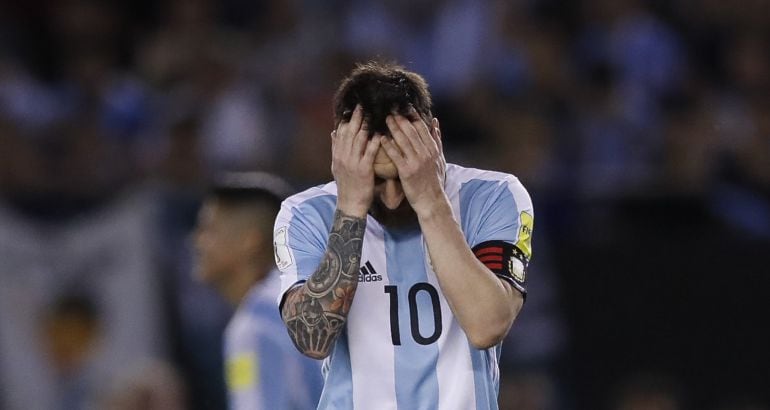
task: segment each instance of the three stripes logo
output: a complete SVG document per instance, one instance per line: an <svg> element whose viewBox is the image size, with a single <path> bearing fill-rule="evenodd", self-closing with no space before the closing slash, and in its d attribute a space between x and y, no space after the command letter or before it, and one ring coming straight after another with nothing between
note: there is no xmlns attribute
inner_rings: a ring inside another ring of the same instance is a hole
<svg viewBox="0 0 770 410"><path fill-rule="evenodd" d="M364 265L360 267L358 281L361 282L371 282L382 281L382 276L377 273L374 268L368 260Z"/></svg>

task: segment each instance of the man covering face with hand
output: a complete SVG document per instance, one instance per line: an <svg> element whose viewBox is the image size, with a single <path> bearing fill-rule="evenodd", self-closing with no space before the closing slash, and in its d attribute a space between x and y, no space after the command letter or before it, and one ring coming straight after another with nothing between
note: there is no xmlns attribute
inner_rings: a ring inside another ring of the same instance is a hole
<svg viewBox="0 0 770 410"><path fill-rule="evenodd" d="M277 265L281 271L280 311L295 346L307 356L324 360L325 383L319 409L496 409L499 384L498 359L502 341L522 307L525 296L526 269L530 259L533 212L531 200L521 183L512 175L445 164L439 120L433 116L427 84L421 76L396 65L376 62L358 65L341 84L334 98L335 128L331 133L333 182L301 192L285 200L275 223L274 238Z"/></svg>

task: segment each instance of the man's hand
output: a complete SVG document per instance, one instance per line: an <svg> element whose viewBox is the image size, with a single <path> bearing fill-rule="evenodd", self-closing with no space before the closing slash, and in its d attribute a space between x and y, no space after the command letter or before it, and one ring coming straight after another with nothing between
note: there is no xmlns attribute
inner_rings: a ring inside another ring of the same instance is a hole
<svg viewBox="0 0 770 410"><path fill-rule="evenodd" d="M397 167L404 192L407 199L419 217L433 212L436 205L446 204L447 200L443 188L446 166L437 118L432 120L432 130L429 130L427 125L412 107L408 118L402 115L394 114L387 117L386 122L393 139L383 138L381 142L387 153Z"/></svg>
<svg viewBox="0 0 770 410"><path fill-rule="evenodd" d="M377 151L380 145L380 137L376 136L368 141L368 127L363 118L362 106L356 105L349 122L341 121L336 131L332 131L332 161L331 170L337 184L338 192L337 209L346 215L354 217L365 217L373 199L374 189L374 175L373 162Z"/></svg>
<svg viewBox="0 0 770 410"><path fill-rule="evenodd" d="M383 139L382 145L397 167L405 195L418 217L420 226L436 276L444 296L457 321L473 346L478 349L486 349L499 343L508 332L523 303L522 295L500 279L479 260L471 250L459 224L453 215L449 201L443 189L443 183L446 171L437 119L433 119L430 132L427 124L412 111L405 116L395 114L385 119L394 140Z"/></svg>

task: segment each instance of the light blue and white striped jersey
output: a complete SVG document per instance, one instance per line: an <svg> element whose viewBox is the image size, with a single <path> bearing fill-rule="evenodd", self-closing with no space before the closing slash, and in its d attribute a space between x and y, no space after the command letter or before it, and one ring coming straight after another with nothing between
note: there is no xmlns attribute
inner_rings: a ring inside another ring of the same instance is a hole
<svg viewBox="0 0 770 410"><path fill-rule="evenodd" d="M419 227L400 229L387 228L368 215L363 247L359 283L344 330L324 364L325 385L318 409L497 409L500 345L484 350L474 348L454 317L431 266L426 245ZM455 216L470 247L496 240L513 244L529 258L531 250L530 242L534 215L529 195L516 177L507 174L461 167L450 163L447 167L445 189ZM316 269L325 251L336 205L336 184L332 182L297 194L285 200L276 221L274 242L278 267L281 271L281 294L309 277ZM523 272L519 272L519 283L524 281Z"/></svg>
<svg viewBox="0 0 770 410"><path fill-rule="evenodd" d="M224 341L226 376L230 409L245 410L281 410L285 409L298 410L313 409L318 402L323 385L323 380L319 363L302 355L293 345L275 304L275 300L280 290L280 282L278 270L274 270L261 282L252 288L242 302L227 327Z"/></svg>

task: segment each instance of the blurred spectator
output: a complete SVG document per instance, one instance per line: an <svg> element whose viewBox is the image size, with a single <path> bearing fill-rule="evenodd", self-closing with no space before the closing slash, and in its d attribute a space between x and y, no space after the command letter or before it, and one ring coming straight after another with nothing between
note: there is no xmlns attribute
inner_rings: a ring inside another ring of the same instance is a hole
<svg viewBox="0 0 770 410"><path fill-rule="evenodd" d="M46 223L25 217L5 204L0 205L0 332L0 376L4 409L54 409L56 403L65 403L69 395L87 394L80 402L91 400L114 378L119 376L127 363L161 355L164 349L163 319L159 301L159 289L151 256L150 216L147 197L134 193L66 223ZM72 289L87 297L69 302ZM46 332L41 332L41 319L45 325ZM56 379L68 374L74 377ZM77 370L88 368L86 374Z"/></svg>
<svg viewBox="0 0 770 410"><path fill-rule="evenodd" d="M517 372L505 372L501 380L499 404L501 410L541 410L566 408L557 404L560 399L560 396L555 389L553 378L536 372L526 372L523 376Z"/></svg>
<svg viewBox="0 0 770 410"><path fill-rule="evenodd" d="M185 388L176 371L166 363L161 361L155 362L149 361L135 364L135 368L130 369L121 379L116 381L110 391L100 401L100 408L107 410L180 410L187 409L185 397Z"/></svg>
<svg viewBox="0 0 770 410"><path fill-rule="evenodd" d="M138 63L148 78L161 88L165 104L171 109L171 114L183 111L194 113L200 120L201 152L210 169L232 169L269 166L274 156L266 128L267 116L260 91L255 82L243 77L243 66L238 62L247 54L242 33L228 31L217 26L213 4L204 0L189 1L170 1L169 6L169 23L147 40Z"/></svg>
<svg viewBox="0 0 770 410"><path fill-rule="evenodd" d="M94 357L100 341L102 323L95 307L88 298L72 295L64 295L51 306L45 314L42 325L42 340L46 357L52 368L58 389L58 395L63 408L84 408L93 405L94 387L102 375L96 374L88 368Z"/></svg>
<svg viewBox="0 0 770 410"><path fill-rule="evenodd" d="M193 246L191 238L197 215L209 178L210 168L203 156L199 121L195 117L181 114L169 124L163 137L164 143L157 155L157 167L152 191L157 209L155 236L159 246L155 255L161 275L166 313L169 319L170 344L173 352L174 363L178 366L187 389L189 407L193 409L225 408L226 404L224 385L221 335L232 312L231 307L215 292L194 278Z"/></svg>
<svg viewBox="0 0 770 410"><path fill-rule="evenodd" d="M675 382L666 376L658 373L639 373L621 380L616 392L613 402L610 408L614 410L678 410L685 407L680 396L679 389Z"/></svg>

